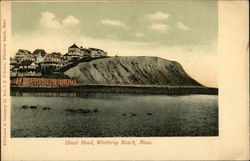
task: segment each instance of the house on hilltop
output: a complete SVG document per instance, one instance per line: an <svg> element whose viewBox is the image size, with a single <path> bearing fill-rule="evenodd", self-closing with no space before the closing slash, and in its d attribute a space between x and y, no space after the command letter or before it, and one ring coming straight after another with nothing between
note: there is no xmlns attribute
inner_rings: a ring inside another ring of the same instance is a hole
<svg viewBox="0 0 250 161"><path fill-rule="evenodd" d="M53 54L47 54L44 58L43 62L40 62L39 65L42 72L50 72L48 73L54 72L59 70L63 65L61 61L61 58L58 56L52 53Z"/></svg>
<svg viewBox="0 0 250 161"><path fill-rule="evenodd" d="M83 48L81 45L80 49L81 53L84 57L91 57L90 50L86 48Z"/></svg>
<svg viewBox="0 0 250 161"><path fill-rule="evenodd" d="M45 50L41 49L37 49L33 51L33 55L38 56L39 56L43 57L47 54Z"/></svg>
<svg viewBox="0 0 250 161"><path fill-rule="evenodd" d="M44 58L44 62L60 62L61 61L60 57L55 55L52 53L51 54L47 54Z"/></svg>
<svg viewBox="0 0 250 161"><path fill-rule="evenodd" d="M24 60L26 61L23 61L19 64L18 65L19 69L36 69L37 65L32 61L28 60Z"/></svg>
<svg viewBox="0 0 250 161"><path fill-rule="evenodd" d="M81 45L80 49L76 44L74 44L68 48L68 52L63 56L63 61L66 62L73 61L88 57L93 58L101 57L105 57L107 56L107 52L104 51L104 50L96 48L83 48Z"/></svg>
<svg viewBox="0 0 250 161"><path fill-rule="evenodd" d="M95 48L90 48L78 47L75 43L69 47L68 48L68 52L64 55L59 52L46 53L46 51L42 49L37 49L32 52L28 51L30 50L20 49L18 50L14 57L10 57L10 72L11 76L37 76L53 74L59 73L61 68L65 66L67 66L74 63L78 63L78 60L83 61L87 60L90 61L95 58L107 57L107 52L101 49Z"/></svg>
<svg viewBox="0 0 250 161"><path fill-rule="evenodd" d="M71 55L75 54L80 55L81 53L80 52L80 48L74 43L73 45L68 48L68 54L73 54Z"/></svg>
<svg viewBox="0 0 250 161"><path fill-rule="evenodd" d="M35 56L35 61L37 64L43 62L44 60L44 58L47 53L46 54L45 50L41 49L37 49L33 52L34 58Z"/></svg>
<svg viewBox="0 0 250 161"><path fill-rule="evenodd" d="M10 69L14 68L18 62L17 61L15 58L11 57L10 58Z"/></svg>
<svg viewBox="0 0 250 161"><path fill-rule="evenodd" d="M30 51L23 49L19 49L16 54L15 57L14 57L17 62L25 61L26 60L35 61L35 57Z"/></svg>
<svg viewBox="0 0 250 161"><path fill-rule="evenodd" d="M22 76L20 77L29 76L40 76L41 74L37 67L39 66L34 62L30 60L25 60L20 63L16 64L15 65L11 70L11 76Z"/></svg>
<svg viewBox="0 0 250 161"><path fill-rule="evenodd" d="M60 59L62 59L60 58L64 55L62 53L58 52L52 52L51 54Z"/></svg>
<svg viewBox="0 0 250 161"><path fill-rule="evenodd" d="M63 61L67 62L70 61L78 60L84 57L83 56L81 53L81 51L79 47L75 44L74 44L68 48L68 52L63 56Z"/></svg>
<svg viewBox="0 0 250 161"><path fill-rule="evenodd" d="M94 58L99 57L106 57L107 56L107 52L104 51L104 50L96 48L90 48L88 49L90 52L90 56Z"/></svg>

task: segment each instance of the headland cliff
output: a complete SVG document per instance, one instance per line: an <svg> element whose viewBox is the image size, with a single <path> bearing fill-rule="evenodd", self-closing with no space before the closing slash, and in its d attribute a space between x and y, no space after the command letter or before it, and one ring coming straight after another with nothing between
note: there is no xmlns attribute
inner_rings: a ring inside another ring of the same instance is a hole
<svg viewBox="0 0 250 161"><path fill-rule="evenodd" d="M205 87L189 76L178 62L172 61L157 57L147 57L143 56L137 57L129 56L131 57L109 57L83 62L77 63L66 70L62 72L67 79L29 78L16 78L12 79L13 86L11 88L13 92L31 92L35 91L50 92L65 92L88 93L129 93L152 94L166 94L170 95L191 94L218 94L218 89Z"/></svg>

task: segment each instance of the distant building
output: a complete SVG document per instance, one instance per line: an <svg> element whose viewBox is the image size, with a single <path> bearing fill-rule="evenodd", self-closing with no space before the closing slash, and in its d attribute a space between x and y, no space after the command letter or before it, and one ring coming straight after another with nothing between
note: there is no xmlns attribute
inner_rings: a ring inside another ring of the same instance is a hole
<svg viewBox="0 0 250 161"><path fill-rule="evenodd" d="M94 48L83 48L81 45L80 49L76 44L74 44L68 48L68 52L63 56L62 60L65 62L73 61L81 59L87 57L97 58L98 57L105 57L107 56L107 52L103 51L102 49Z"/></svg>
<svg viewBox="0 0 250 161"><path fill-rule="evenodd" d="M34 61L38 64L44 61L44 57L43 57L40 55L39 54L36 58L36 61Z"/></svg>
<svg viewBox="0 0 250 161"><path fill-rule="evenodd" d="M18 65L19 69L36 69L37 65L32 61L28 60L24 60L26 61L23 61L19 64Z"/></svg>
<svg viewBox="0 0 250 161"><path fill-rule="evenodd" d="M54 57L58 57L56 58L62 59L60 58L64 55L62 53L58 52L53 52L51 53Z"/></svg>
<svg viewBox="0 0 250 161"><path fill-rule="evenodd" d="M83 56L81 52L81 49L75 44L74 44L68 48L68 52L63 56L63 60L66 61L73 61L78 60L82 58L83 58Z"/></svg>
<svg viewBox="0 0 250 161"><path fill-rule="evenodd" d="M80 52L80 48L75 44L74 44L68 48L68 54L75 54L80 55L81 53Z"/></svg>
<svg viewBox="0 0 250 161"><path fill-rule="evenodd" d="M99 57L106 57L107 56L107 52L103 51L102 49L94 48L89 48L90 54L90 56L94 58Z"/></svg>
<svg viewBox="0 0 250 161"><path fill-rule="evenodd" d="M44 58L44 62L60 62L61 61L60 57L56 56L53 54L47 54Z"/></svg>
<svg viewBox="0 0 250 161"><path fill-rule="evenodd" d="M43 62L40 62L39 65L42 72L54 72L59 70L63 65L61 61L61 58L56 56L53 54L47 54L44 58Z"/></svg>
<svg viewBox="0 0 250 161"><path fill-rule="evenodd" d="M38 56L39 56L43 57L47 54L45 50L41 49L35 49L37 50L33 51L33 55Z"/></svg>
<svg viewBox="0 0 250 161"><path fill-rule="evenodd" d="M10 58L10 69L14 68L16 66L17 62L15 58L11 57Z"/></svg>
<svg viewBox="0 0 250 161"><path fill-rule="evenodd" d="M26 60L35 61L35 57L30 51L22 49L19 49L14 58L16 58L14 59L18 61L17 62L25 61Z"/></svg>
<svg viewBox="0 0 250 161"><path fill-rule="evenodd" d="M90 50L86 48L83 48L81 45L80 49L81 55L84 57L90 57Z"/></svg>
<svg viewBox="0 0 250 161"><path fill-rule="evenodd" d="M64 62L68 62L72 60L72 55L69 55L67 52L64 56L63 54L62 61Z"/></svg>
<svg viewBox="0 0 250 161"><path fill-rule="evenodd" d="M33 51L33 53L27 50L23 49L19 49L16 54L15 56L10 58L10 72L11 76L39 76L42 74L54 73L59 72L62 67L65 66L69 65L75 62L84 58L92 58L105 57L107 56L107 52L103 51L102 49L94 48L83 48L81 45L80 49L75 43L68 48L68 52L64 55L58 52L54 52L50 54L48 54L42 49L37 49Z"/></svg>
<svg viewBox="0 0 250 161"><path fill-rule="evenodd" d="M11 70L11 76L22 76L20 77L29 76L40 76L41 74L37 67L39 66L34 62L29 60L25 60L20 63L15 65Z"/></svg>
<svg viewBox="0 0 250 161"><path fill-rule="evenodd" d="M37 64L41 62L43 62L44 58L47 53L46 54L45 50L41 49L37 49L32 53L35 59L35 61Z"/></svg>

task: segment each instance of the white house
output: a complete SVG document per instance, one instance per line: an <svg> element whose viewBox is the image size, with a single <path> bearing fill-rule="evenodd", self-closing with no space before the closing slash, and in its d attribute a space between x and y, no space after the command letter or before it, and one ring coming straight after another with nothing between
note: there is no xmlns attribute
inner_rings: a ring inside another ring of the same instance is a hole
<svg viewBox="0 0 250 161"><path fill-rule="evenodd" d="M53 54L48 54L44 57L43 61L39 63L40 67L42 71L44 70L48 70L55 71L59 70L63 65L61 61L61 60L62 59L57 56Z"/></svg>
<svg viewBox="0 0 250 161"><path fill-rule="evenodd" d="M37 64L44 61L44 58L47 53L46 54L45 50L41 49L37 49L33 52L34 58L35 56L35 61Z"/></svg>
<svg viewBox="0 0 250 161"><path fill-rule="evenodd" d="M68 48L68 54L71 55L81 55L81 52L79 47L75 44L74 44Z"/></svg>
<svg viewBox="0 0 250 161"><path fill-rule="evenodd" d="M41 56L43 55L38 55L36 58L36 63L40 63L44 61L44 57Z"/></svg>
<svg viewBox="0 0 250 161"><path fill-rule="evenodd" d="M36 63L30 60L25 60L15 66L12 70L11 76L39 76L42 74L38 71L37 67L39 66Z"/></svg>
<svg viewBox="0 0 250 161"><path fill-rule="evenodd" d="M103 57L107 56L107 52L103 51L102 49L94 48L89 48L90 52L90 56L94 58L99 57Z"/></svg>

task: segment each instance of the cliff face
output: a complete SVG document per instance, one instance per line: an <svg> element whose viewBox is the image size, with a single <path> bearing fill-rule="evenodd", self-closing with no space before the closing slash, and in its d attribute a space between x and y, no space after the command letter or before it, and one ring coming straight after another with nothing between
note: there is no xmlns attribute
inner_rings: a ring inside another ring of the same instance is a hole
<svg viewBox="0 0 250 161"><path fill-rule="evenodd" d="M158 85L181 86L203 86L197 82L193 79L187 74L179 63L171 61L157 57L109 57L111 58L99 59L88 62L80 63L76 66L71 68L64 72L68 76L77 80L77 82L84 84L104 84L135 85Z"/></svg>
<svg viewBox="0 0 250 161"><path fill-rule="evenodd" d="M63 87L72 86L76 86L80 85L75 81L77 80L67 79L62 79L44 78L14 78L12 79L11 80L11 85L22 87Z"/></svg>

